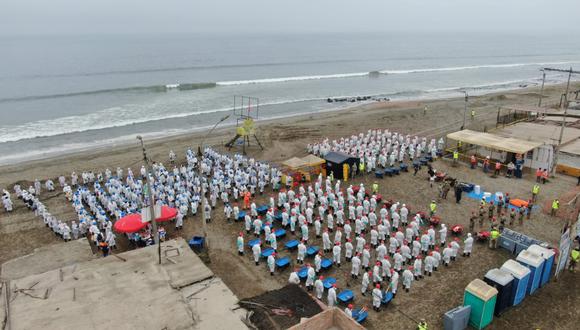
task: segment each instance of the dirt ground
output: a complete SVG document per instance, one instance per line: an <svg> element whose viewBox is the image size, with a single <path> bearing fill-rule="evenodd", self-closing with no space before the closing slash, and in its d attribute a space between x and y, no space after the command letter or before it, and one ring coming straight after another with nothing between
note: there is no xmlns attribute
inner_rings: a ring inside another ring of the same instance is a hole
<svg viewBox="0 0 580 330"><path fill-rule="evenodd" d="M241 302L241 306L249 310L253 310L254 314L250 319L254 325L261 329L283 328L282 329L288 328L300 322L300 318L309 318L317 314L322 311L321 306L311 298L309 294L299 286L294 284L289 284L278 290L271 290L261 295L247 299ZM288 314L284 313L276 314L272 313L272 309L289 310ZM261 305L253 304L256 303Z"/></svg>
<svg viewBox="0 0 580 330"><path fill-rule="evenodd" d="M250 157L275 163L293 156L305 155L305 144L326 137L335 138L376 128L385 128L404 133L438 137L461 126L463 113L463 99L452 99L435 101L374 104L338 112L307 116L260 124L260 137L266 150L250 149ZM365 326L372 330L387 327L398 329L413 329L418 319L425 318L433 329L443 328L442 313L462 304L463 290L471 280L482 277L489 269L500 267L504 261L512 257L504 250L491 251L484 245L476 244L471 258L460 258L447 269L443 269L432 276L414 283L410 293L400 292L390 305L379 313L371 312ZM209 266L232 290L240 299L252 297L283 287L287 282L290 268L271 277L264 262L259 266L254 265L248 252L243 258L236 254L235 239L243 224L226 222L221 208L217 208L209 228ZM580 317L580 311L576 308L580 291L578 283L579 275L565 272L558 282L552 282L533 296L527 298L520 306L511 309L491 324L490 329L574 329ZM106 168L131 167L135 170L140 166L139 150L120 147L0 168L0 187L11 187L22 180L23 186L37 177L43 180L86 170L102 171ZM10 214L0 211L0 263L15 257L30 253L34 248L61 241L19 201L14 201L16 210ZM411 172L380 180L380 193L387 199L396 200L411 206L412 211L426 210L429 202L437 196L437 187L430 188L424 168L415 178ZM467 166L451 167L447 160L439 160L434 163L435 168L461 180L481 185L487 191L509 192L512 197L529 198L533 181L529 174L520 180L486 176L479 170L470 170ZM473 98L470 106L476 109L477 117L472 121L468 120L467 128L478 129L493 127L498 104L533 103L538 96L529 90ZM534 213L530 221L513 229L557 245L560 231L566 220L548 216L549 210L541 210ZM467 225L470 213L478 204L464 194L460 205L455 204L453 193L439 204L439 213L444 223ZM187 147L196 146L200 137L194 134L148 143L149 154L155 160L166 161L168 150L173 149L182 158ZM574 178L559 176L541 188L540 205L548 207L553 198L571 196L579 192ZM371 306L371 298L360 296L360 282L347 282L350 265L344 262L341 268L334 267L323 275L337 277L339 289L348 287L356 293L355 306ZM64 219L74 220L74 212L61 193L42 193L41 198L51 212ZM179 235L187 239L202 232L199 218L185 218L184 230L176 234L170 224L167 228L169 237ZM231 130L219 130L207 144L219 145L231 135ZM546 90L550 101L557 100L560 89L552 87ZM369 176L356 179L353 184L363 182L368 186L374 181L374 177ZM269 195L257 196L257 203L265 203ZM126 242L119 237L120 250L127 249ZM429 103L429 112L423 113L425 103ZM279 247L293 237L288 234ZM296 254L282 250L280 256ZM316 239L313 244L322 245ZM216 149L226 152L222 147Z"/></svg>

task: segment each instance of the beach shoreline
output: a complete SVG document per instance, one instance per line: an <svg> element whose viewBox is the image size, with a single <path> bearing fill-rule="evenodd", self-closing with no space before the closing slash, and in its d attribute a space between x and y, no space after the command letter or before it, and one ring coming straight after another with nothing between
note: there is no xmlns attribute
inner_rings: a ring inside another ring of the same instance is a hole
<svg viewBox="0 0 580 330"><path fill-rule="evenodd" d="M405 134L423 134L440 130L444 133L463 117L464 97L453 97L440 99L418 99L358 104L337 109L325 110L309 114L288 115L281 118L270 118L257 121L258 136L266 146L264 152L251 147L249 155L265 161L278 161L304 151L307 143L326 136L333 138L346 136L371 128L386 128L397 131L399 113L413 117L412 121L406 123ZM121 143L113 143L97 147L89 146L80 150L59 153L38 158L0 165L0 186L4 187L22 180L34 181L37 177L42 180L85 170L102 171L107 167L127 167L140 163L141 157L137 143L132 144L129 138ZM474 109L478 116L476 123L468 123L474 127L491 124L489 113L497 111L497 106L519 103L532 105L537 101L539 93L538 86L492 93L470 97L469 107ZM208 128L200 127L186 132L160 136L150 136L143 134L148 151L153 160L166 161L168 152L172 149L182 158L187 146L195 149ZM304 145L299 148L293 142L292 153L285 144L280 155L275 156L268 152L270 146L280 138L276 133L284 135L292 134L292 130L299 131L313 127L319 126L314 136L300 135L290 142L305 141ZM203 145L222 146L235 135L233 126L223 126L216 129ZM545 87L545 104L557 102L563 86L559 84ZM372 118L389 119L395 125L380 124ZM435 125L428 117L439 116L440 125ZM429 109L426 115L427 123L421 118L425 105ZM338 134L331 126L334 122L342 133ZM573 86L578 87L580 83L574 81ZM236 148L231 152L239 152Z"/></svg>

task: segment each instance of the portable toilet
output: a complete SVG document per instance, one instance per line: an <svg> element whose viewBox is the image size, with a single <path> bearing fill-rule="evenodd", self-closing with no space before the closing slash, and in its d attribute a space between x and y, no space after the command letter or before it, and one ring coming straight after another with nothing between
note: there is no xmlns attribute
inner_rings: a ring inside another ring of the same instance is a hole
<svg viewBox="0 0 580 330"><path fill-rule="evenodd" d="M494 313L496 316L500 316L504 311L512 305L513 300L512 293L512 289L514 277L508 272L503 271L499 269L491 269L486 273L484 277L484 281L491 286L497 289L498 293L495 306Z"/></svg>
<svg viewBox="0 0 580 330"><path fill-rule="evenodd" d="M516 260L521 264L529 269L531 273L526 292L529 295L533 294L539 287L541 281L544 259L540 256L531 252L524 250L517 256Z"/></svg>
<svg viewBox="0 0 580 330"><path fill-rule="evenodd" d="M449 311L444 314L444 330L462 330L467 329L471 312L471 306L459 306Z"/></svg>
<svg viewBox="0 0 580 330"><path fill-rule="evenodd" d="M525 298L527 289L528 282L530 278L530 270L526 267L515 261L510 259L505 262L500 269L504 271L509 272L514 278L514 282L512 286L512 305L518 305Z"/></svg>
<svg viewBox="0 0 580 330"><path fill-rule="evenodd" d="M544 265L542 273L541 281L540 286L544 286L549 280L551 276L552 270L554 263L556 254L553 250L534 244L527 249L531 252L539 255L544 258Z"/></svg>
<svg viewBox="0 0 580 330"><path fill-rule="evenodd" d="M469 324L476 329L483 329L492 322L493 318L494 310L498 293L497 289L478 279L474 279L466 288L464 294L464 306L471 306L471 312L469 320Z"/></svg>

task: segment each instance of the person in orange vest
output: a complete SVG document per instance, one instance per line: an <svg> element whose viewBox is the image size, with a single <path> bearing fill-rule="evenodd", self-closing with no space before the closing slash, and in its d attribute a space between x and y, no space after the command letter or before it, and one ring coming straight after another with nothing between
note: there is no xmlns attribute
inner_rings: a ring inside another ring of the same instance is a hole
<svg viewBox="0 0 580 330"><path fill-rule="evenodd" d="M501 162L497 161L495 165L495 169L494 176L496 176L500 175L501 167Z"/></svg>
<svg viewBox="0 0 580 330"><path fill-rule="evenodd" d="M544 184L548 181L549 177L549 174L548 169L544 169L544 171L542 173L542 183Z"/></svg>
<svg viewBox="0 0 580 330"><path fill-rule="evenodd" d="M251 193L248 191L247 190L244 194L244 209L249 209L250 205Z"/></svg>
<svg viewBox="0 0 580 330"><path fill-rule="evenodd" d="M488 156L484 159L483 164L483 172L486 173L488 172L490 163L490 157Z"/></svg>
<svg viewBox="0 0 580 330"><path fill-rule="evenodd" d="M541 168L538 168L536 171L536 182L538 182L539 183L541 179L542 175L543 172Z"/></svg>
<svg viewBox="0 0 580 330"><path fill-rule="evenodd" d="M470 159L471 169L475 169L477 165L477 160L475 156L476 155L472 155Z"/></svg>

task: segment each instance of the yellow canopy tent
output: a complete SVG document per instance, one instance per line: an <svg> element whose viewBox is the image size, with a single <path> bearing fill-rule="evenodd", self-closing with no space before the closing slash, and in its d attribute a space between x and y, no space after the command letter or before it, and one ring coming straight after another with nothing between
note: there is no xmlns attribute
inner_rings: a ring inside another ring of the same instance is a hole
<svg viewBox="0 0 580 330"><path fill-rule="evenodd" d="M321 173L325 174L324 166L326 162L325 160L320 158L313 155L309 155L302 158L294 157L282 162L284 177L283 175L282 181L285 185L286 181L286 175L294 177L294 182L303 181L310 181L312 175L317 175Z"/></svg>

